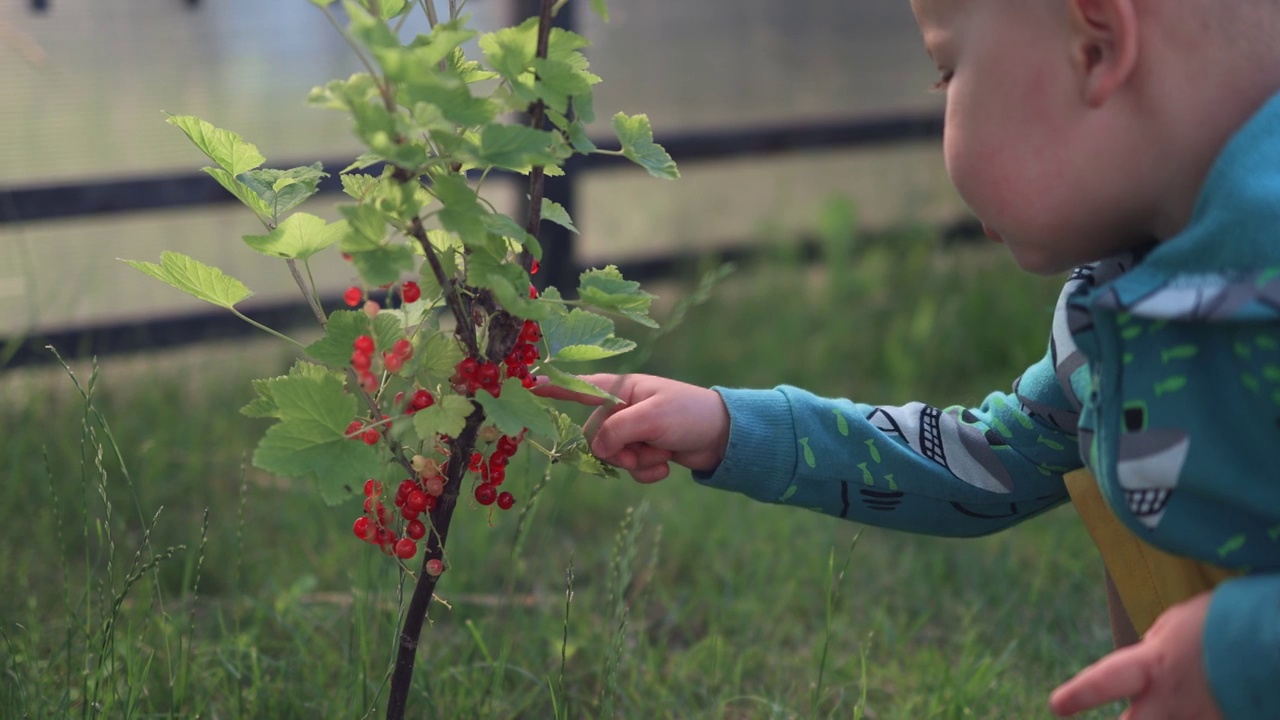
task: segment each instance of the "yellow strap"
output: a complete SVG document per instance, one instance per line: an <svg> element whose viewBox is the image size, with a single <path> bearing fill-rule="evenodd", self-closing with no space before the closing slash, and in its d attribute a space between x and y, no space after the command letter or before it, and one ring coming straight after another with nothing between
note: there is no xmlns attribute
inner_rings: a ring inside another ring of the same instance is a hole
<svg viewBox="0 0 1280 720"><path fill-rule="evenodd" d="M1213 587L1238 573L1166 553L1144 542L1119 521L1105 501L1094 476L1086 470L1077 470L1064 476L1068 492L1113 579L1125 609L1139 635L1145 634L1157 617L1167 608Z"/></svg>

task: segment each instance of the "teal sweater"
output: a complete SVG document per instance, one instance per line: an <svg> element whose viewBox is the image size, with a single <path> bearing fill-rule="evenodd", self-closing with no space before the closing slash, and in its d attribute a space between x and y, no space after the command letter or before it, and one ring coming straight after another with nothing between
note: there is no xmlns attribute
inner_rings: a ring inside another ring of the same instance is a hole
<svg viewBox="0 0 1280 720"><path fill-rule="evenodd" d="M1280 719L1280 96L1274 97L1231 139L1212 168L1186 230L1144 252L1077 269L1065 285L1055 314L1048 353L1017 380L1011 393L991 393L979 407L876 406L819 397L794 387L756 390L718 388L732 419L727 455L713 474L696 476L702 484L743 493L760 501L802 507L864 523L907 531L950 536L976 536L1011 526L1068 500L1062 474L1086 465L1093 472L1112 510L1135 533L1167 551L1245 573L1215 589L1203 637L1205 669L1217 702L1229 720Z"/></svg>

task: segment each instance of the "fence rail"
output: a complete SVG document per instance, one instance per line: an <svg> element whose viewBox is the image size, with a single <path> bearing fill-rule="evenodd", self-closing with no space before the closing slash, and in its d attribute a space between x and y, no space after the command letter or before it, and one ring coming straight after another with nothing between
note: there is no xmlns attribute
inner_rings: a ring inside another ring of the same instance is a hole
<svg viewBox="0 0 1280 720"><path fill-rule="evenodd" d="M833 150L937 140L941 135L942 119L935 115L904 114L831 122L673 135L657 138L680 165L719 160L757 158L788 153ZM0 188L0 225L59 221L79 217L196 207L237 202L219 184L203 172L29 187ZM11 338L0 344L0 367L44 363L53 360L44 345L53 344L71 356L103 355L149 348L165 348L253 332L246 323L223 312L73 329L26 338ZM572 233L549 222L543 230L544 263L538 281L563 288L572 287L579 272ZM744 246L731 246L715 252L671 254L618 263L626 276L642 281L665 277L709 254L736 261L749 258L751 251ZM546 179L546 195L574 213L575 186L586 172L630 164L625 159L606 155L575 156L566 164L564 176ZM248 314L260 321L285 325L310 317L301 301L256 309ZM962 237L977 234L972 222L961 221L943 229L944 237ZM336 173L320 185L322 194L342 191ZM346 167L347 159L326 162L325 167ZM801 251L813 256L813 245Z"/></svg>

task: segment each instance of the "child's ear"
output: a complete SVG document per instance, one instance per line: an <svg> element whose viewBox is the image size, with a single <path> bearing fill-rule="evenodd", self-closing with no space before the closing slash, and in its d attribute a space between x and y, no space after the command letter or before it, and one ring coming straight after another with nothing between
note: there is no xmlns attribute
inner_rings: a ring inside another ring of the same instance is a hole
<svg viewBox="0 0 1280 720"><path fill-rule="evenodd" d="M1133 0L1069 0L1073 34L1072 59L1083 84L1082 89L1086 103L1092 107L1100 106L1116 92L1132 75L1137 61L1139 40L1138 23Z"/></svg>

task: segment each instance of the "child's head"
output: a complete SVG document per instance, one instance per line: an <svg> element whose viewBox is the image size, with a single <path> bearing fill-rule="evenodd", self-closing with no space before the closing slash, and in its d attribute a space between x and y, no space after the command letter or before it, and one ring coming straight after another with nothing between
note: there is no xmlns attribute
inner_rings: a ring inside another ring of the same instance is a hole
<svg viewBox="0 0 1280 720"><path fill-rule="evenodd" d="M1034 272L1055 272L1175 234L1189 218L1206 172L1227 138L1269 97L1280 90L1280 0L911 0L928 51L942 73L940 85L947 89L945 155L949 174L963 197L995 237L1006 240L1019 265Z"/></svg>

